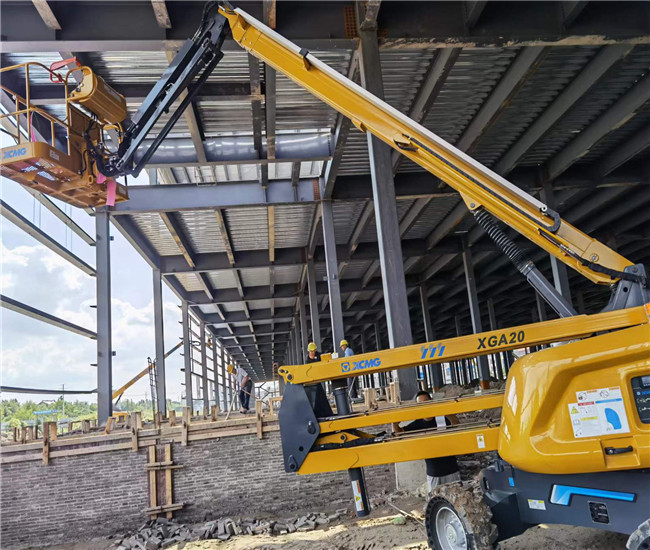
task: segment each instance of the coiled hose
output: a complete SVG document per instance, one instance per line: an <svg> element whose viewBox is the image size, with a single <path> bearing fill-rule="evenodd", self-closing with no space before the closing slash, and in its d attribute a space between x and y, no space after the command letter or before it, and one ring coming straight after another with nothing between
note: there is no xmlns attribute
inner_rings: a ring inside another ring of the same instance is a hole
<svg viewBox="0 0 650 550"><path fill-rule="evenodd" d="M508 258L510 259L520 272L525 274L533 266L532 262L524 251L515 244L506 234L498 223L490 213L480 207L472 212L477 222L492 239Z"/></svg>

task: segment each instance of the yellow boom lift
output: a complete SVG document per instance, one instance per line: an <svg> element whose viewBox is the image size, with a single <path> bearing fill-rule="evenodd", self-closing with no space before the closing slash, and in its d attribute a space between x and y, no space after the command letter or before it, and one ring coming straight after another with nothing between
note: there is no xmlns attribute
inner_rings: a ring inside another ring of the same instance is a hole
<svg viewBox="0 0 650 550"><path fill-rule="evenodd" d="M9 101L13 110L0 114L1 131L10 137L13 143L0 149L0 175L78 207L89 207L115 204L128 198L126 187L101 173L91 153L95 150L107 151L109 147L105 140L106 133L120 128L119 124L126 118L126 100L88 68L79 66L74 58L47 67L36 61L0 68L0 94ZM30 95L30 78L41 77L48 74L51 82L61 86L61 100L64 106L64 116L58 116L33 104ZM11 90L8 86L9 82L14 83Z"/></svg>
<svg viewBox="0 0 650 550"><path fill-rule="evenodd" d="M319 364L281 367L279 373L286 382L280 418L285 471L303 474L349 470L358 515L369 513L362 467L452 455L497 451L495 462L481 472L479 488L470 484L446 486L429 501L426 513L427 537L432 548L448 550L484 550L541 522L587 526L630 534L628 549L650 548L650 311L646 270L566 222L555 211L412 120L239 9L209 1L199 30L181 49L124 131L118 128L121 142L117 151L104 146L100 134L87 136L80 148L93 172L112 178L140 171L222 56L221 47L227 31L245 49L347 117L362 131L371 133L458 191L477 221L560 318L544 322L355 356L353 360L323 355ZM551 346L514 362L504 392L489 392L356 414L350 409L345 378L467 358L543 344ZM611 288L611 300L600 314L579 316L504 231L501 223L513 229L596 284ZM501 421L464 424L440 431L432 430L395 435L377 435L366 429L397 422L497 408L502 407ZM185 90L188 94L156 137L145 145L143 140L159 118ZM110 92L94 105L83 105L98 116L113 103ZM336 410L332 410L321 385L332 380Z"/></svg>
<svg viewBox="0 0 650 550"><path fill-rule="evenodd" d="M151 358L148 358L148 365L131 379L118 389L113 392L112 399L115 400L114 406L117 406L124 393L132 386L142 378L148 374L150 374L151 380L156 379L151 375L155 372L156 364L154 359L152 362ZM164 354L164 358L167 358L183 345L183 341L181 341L170 350ZM152 382L152 401L155 402L155 386ZM155 405L153 410L156 410Z"/></svg>

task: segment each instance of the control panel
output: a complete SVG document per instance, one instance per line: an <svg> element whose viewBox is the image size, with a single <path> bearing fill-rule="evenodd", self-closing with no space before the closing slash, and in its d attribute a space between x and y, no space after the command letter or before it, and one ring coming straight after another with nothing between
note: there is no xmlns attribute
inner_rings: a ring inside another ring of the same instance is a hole
<svg viewBox="0 0 650 550"><path fill-rule="evenodd" d="M633 394L639 416L642 423L650 424L650 375L646 375L633 378L631 381Z"/></svg>

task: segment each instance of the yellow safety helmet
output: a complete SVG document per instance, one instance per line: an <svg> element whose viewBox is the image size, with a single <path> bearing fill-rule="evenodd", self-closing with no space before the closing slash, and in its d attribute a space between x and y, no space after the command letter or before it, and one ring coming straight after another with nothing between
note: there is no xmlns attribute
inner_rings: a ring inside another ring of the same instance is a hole
<svg viewBox="0 0 650 550"><path fill-rule="evenodd" d="M231 374L233 373L235 369L233 365L232 364L228 364L227 367L227 371L230 375Z"/></svg>
<svg viewBox="0 0 650 550"><path fill-rule="evenodd" d="M345 346L349 346L348 341L344 339L340 341L340 345L341 347L345 345Z"/></svg>
<svg viewBox="0 0 650 550"><path fill-rule="evenodd" d="M317 347L315 343L313 342L312 342L308 344L307 350L310 351L317 351Z"/></svg>

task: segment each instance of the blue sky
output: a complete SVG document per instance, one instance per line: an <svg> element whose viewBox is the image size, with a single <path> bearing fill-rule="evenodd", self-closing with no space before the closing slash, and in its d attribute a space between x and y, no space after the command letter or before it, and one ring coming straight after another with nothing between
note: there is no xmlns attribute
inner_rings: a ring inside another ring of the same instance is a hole
<svg viewBox="0 0 650 550"><path fill-rule="evenodd" d="M95 330L95 280L42 245L4 218L0 217L1 244L0 275L2 294L82 326ZM3 385L57 389L64 385L71 389L92 389L96 387L96 368L90 365L96 362L96 345L94 341L0 307L1 339L1 376ZM119 387L144 368L148 357L154 355L154 340L151 268L111 224L111 233L114 237L111 248L113 347L117 354L113 359L113 388ZM2 177L1 186L2 200L90 265L95 266L95 250L80 239L18 184ZM181 337L179 299L163 284L163 296L165 315L165 350L173 347ZM179 400L183 391L181 369L183 361L178 351L166 361L168 398ZM94 237L94 220L82 210L55 200L84 230ZM151 392L146 376L126 392L125 398L141 399ZM38 401L53 397L47 396L6 393L2 398L32 399ZM89 401L96 400L94 395L77 397ZM137 183L146 184L147 180L141 176Z"/></svg>

